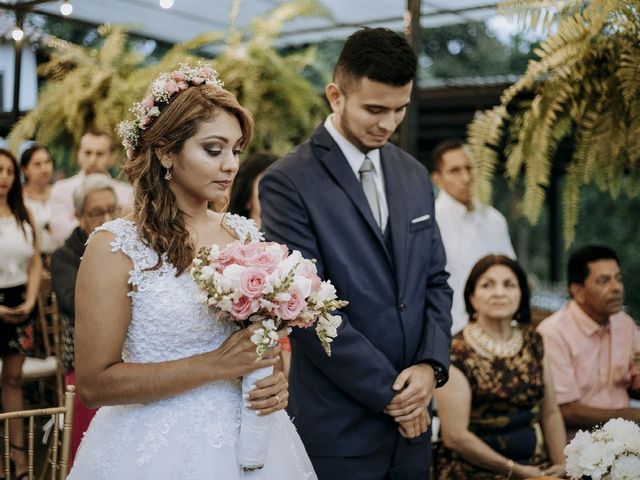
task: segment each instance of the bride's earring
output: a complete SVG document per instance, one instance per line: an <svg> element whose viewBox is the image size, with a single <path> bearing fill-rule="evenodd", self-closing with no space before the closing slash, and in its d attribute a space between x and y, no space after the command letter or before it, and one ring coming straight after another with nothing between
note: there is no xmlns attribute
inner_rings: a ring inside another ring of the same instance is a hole
<svg viewBox="0 0 640 480"><path fill-rule="evenodd" d="M166 168L166 172L164 176L164 179L168 181L172 179L172 176L170 167L164 167Z"/></svg>

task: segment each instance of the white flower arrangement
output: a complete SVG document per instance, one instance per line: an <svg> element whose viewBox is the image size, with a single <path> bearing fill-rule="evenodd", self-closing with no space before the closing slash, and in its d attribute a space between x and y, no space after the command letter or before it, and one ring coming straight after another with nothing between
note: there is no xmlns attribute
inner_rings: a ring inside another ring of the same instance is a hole
<svg viewBox="0 0 640 480"><path fill-rule="evenodd" d="M160 108L162 104L168 104L174 95L192 86L209 85L223 88L223 82L219 79L217 71L201 60L194 68L183 62L178 69L168 73L163 73L152 83L150 93L140 102L135 103L130 110L134 115L134 121L122 121L118 126L118 133L121 138L128 158L132 158L139 143L141 132L147 128L161 112Z"/></svg>
<svg viewBox="0 0 640 480"><path fill-rule="evenodd" d="M590 432L580 430L571 442L565 447L566 467L567 474L572 479L580 479L587 477L593 480L640 480L640 426L633 422L617 418L610 420L600 427Z"/></svg>

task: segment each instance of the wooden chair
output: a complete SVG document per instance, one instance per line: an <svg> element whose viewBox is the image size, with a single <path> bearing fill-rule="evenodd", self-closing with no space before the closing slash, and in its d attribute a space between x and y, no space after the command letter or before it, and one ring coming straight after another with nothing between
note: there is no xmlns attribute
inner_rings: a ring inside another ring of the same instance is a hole
<svg viewBox="0 0 640 480"><path fill-rule="evenodd" d="M61 326L59 310L56 296L51 286L51 278L47 271L43 278L40 293L38 297L38 316L36 324L36 335L40 342L39 346L41 351L39 356L27 357L23 366L23 381L38 381L40 385L41 398L45 396L45 383L48 379L53 382L53 389L55 393L55 404L62 406L64 385L61 357Z"/></svg>
<svg viewBox="0 0 640 480"><path fill-rule="evenodd" d="M51 417L52 427L48 437L48 444L47 457L40 473L40 479L44 478L45 473L50 469L50 480L65 480L67 476L70 450L75 391L74 386L69 386L66 391L63 405L58 407L11 412L0 414L0 422L3 426L2 445L2 452L6 479L11 480L10 463L10 420L23 418L27 418L27 446L28 476L29 480L34 480L36 473L34 467L35 459L36 417ZM62 419L62 432L59 431Z"/></svg>

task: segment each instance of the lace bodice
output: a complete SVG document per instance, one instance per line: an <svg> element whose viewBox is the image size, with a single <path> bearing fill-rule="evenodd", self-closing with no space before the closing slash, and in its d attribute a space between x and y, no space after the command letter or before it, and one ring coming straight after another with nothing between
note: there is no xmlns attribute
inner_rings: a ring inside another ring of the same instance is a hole
<svg viewBox="0 0 640 480"><path fill-rule="evenodd" d="M121 219L105 223L97 229L111 232L116 237L111 245L113 252L121 251L131 259L133 266L128 280L133 289L129 294L132 300L132 315L122 354L124 362L156 362L177 359L214 350L237 328L233 324L216 320L204 303L201 293L188 271L176 277L176 268L169 263L163 254L160 268L153 268L158 262L158 254L141 239L133 222ZM253 221L237 215L225 215L226 225L234 230L239 238L244 240L248 236L254 242L263 239Z"/></svg>

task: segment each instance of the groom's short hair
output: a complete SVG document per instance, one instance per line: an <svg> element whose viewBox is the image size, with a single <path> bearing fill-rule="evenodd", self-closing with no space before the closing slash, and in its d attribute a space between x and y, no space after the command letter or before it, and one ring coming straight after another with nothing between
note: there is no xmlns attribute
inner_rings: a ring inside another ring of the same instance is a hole
<svg viewBox="0 0 640 480"><path fill-rule="evenodd" d="M345 92L351 88L354 83L364 78L389 85L400 87L405 85L414 79L416 73L417 59L416 55L404 36L385 28L374 28L364 27L351 35L347 40L342 50L334 70L333 81Z"/></svg>

